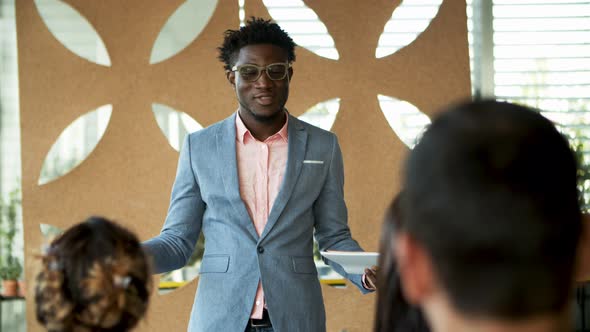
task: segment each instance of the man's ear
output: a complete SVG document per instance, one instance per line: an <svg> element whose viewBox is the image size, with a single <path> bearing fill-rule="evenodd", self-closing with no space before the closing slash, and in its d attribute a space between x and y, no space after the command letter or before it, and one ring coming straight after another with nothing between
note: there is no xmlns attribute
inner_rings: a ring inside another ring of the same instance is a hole
<svg viewBox="0 0 590 332"><path fill-rule="evenodd" d="M590 281L590 214L583 214L582 221L582 231L579 244L578 246L577 257L576 280L580 282Z"/></svg>
<svg viewBox="0 0 590 332"><path fill-rule="evenodd" d="M394 242L395 255L401 282L401 287L408 302L416 305L420 305L436 290L436 279L433 273L432 261L429 255L420 243L415 240L412 236L405 232L397 235Z"/></svg>
<svg viewBox="0 0 590 332"><path fill-rule="evenodd" d="M226 77L228 81L232 86L235 90L235 72L228 70L226 70Z"/></svg>
<svg viewBox="0 0 590 332"><path fill-rule="evenodd" d="M293 75L293 68L291 67L289 67L288 72L289 83L292 79Z"/></svg>

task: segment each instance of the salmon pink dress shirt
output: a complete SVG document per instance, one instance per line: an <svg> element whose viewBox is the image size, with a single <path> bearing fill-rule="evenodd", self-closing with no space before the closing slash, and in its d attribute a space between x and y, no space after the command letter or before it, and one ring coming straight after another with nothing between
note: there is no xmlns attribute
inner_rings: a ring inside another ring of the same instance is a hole
<svg viewBox="0 0 590 332"><path fill-rule="evenodd" d="M267 222L269 214L280 188L286 168L288 153L288 133L287 129L288 115L284 125L279 131L262 142L254 138L241 119L238 112L236 116L236 149L240 195L254 224L257 234L261 235ZM259 282L257 291L250 318L261 319L263 315L263 310L265 306L264 293L261 282Z"/></svg>

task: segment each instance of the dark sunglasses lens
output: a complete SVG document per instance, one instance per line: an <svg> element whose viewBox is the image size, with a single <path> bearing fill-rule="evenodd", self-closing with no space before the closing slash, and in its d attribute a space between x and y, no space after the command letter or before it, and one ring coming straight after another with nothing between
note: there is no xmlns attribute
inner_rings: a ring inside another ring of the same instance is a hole
<svg viewBox="0 0 590 332"><path fill-rule="evenodd" d="M260 74L258 68L254 66L241 66L239 70L240 76L246 81L253 81L257 79Z"/></svg>
<svg viewBox="0 0 590 332"><path fill-rule="evenodd" d="M267 68L267 72L269 76L272 80L279 80L284 79L287 73L287 65L283 64L272 64L274 65L269 65Z"/></svg>

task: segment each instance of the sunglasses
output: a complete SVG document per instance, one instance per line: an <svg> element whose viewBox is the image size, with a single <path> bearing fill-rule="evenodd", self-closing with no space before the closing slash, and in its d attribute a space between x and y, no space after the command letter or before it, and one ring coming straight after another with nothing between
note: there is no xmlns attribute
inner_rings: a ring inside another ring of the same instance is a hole
<svg viewBox="0 0 590 332"><path fill-rule="evenodd" d="M263 66L258 66L251 64L246 64L233 67L231 71L234 72L238 72L240 76L244 81L251 82L257 81L260 77L263 70L266 72L268 78L272 80L282 80L286 77L288 73L288 69L292 66L290 63L273 63L265 67Z"/></svg>

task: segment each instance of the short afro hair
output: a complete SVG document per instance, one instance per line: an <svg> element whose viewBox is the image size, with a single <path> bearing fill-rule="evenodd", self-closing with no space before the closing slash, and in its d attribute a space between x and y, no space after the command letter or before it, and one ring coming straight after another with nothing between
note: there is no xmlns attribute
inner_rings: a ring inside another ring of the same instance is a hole
<svg viewBox="0 0 590 332"><path fill-rule="evenodd" d="M241 27L237 30L226 30L224 34L224 38L222 46L218 48L219 52L218 59L224 63L224 69L230 70L235 62L240 49L248 45L261 44L271 44L279 47L285 50L287 53L289 63L295 61L295 53L294 49L296 45L290 36L277 24L269 20L265 20L261 18L251 17L246 23L246 25Z"/></svg>

